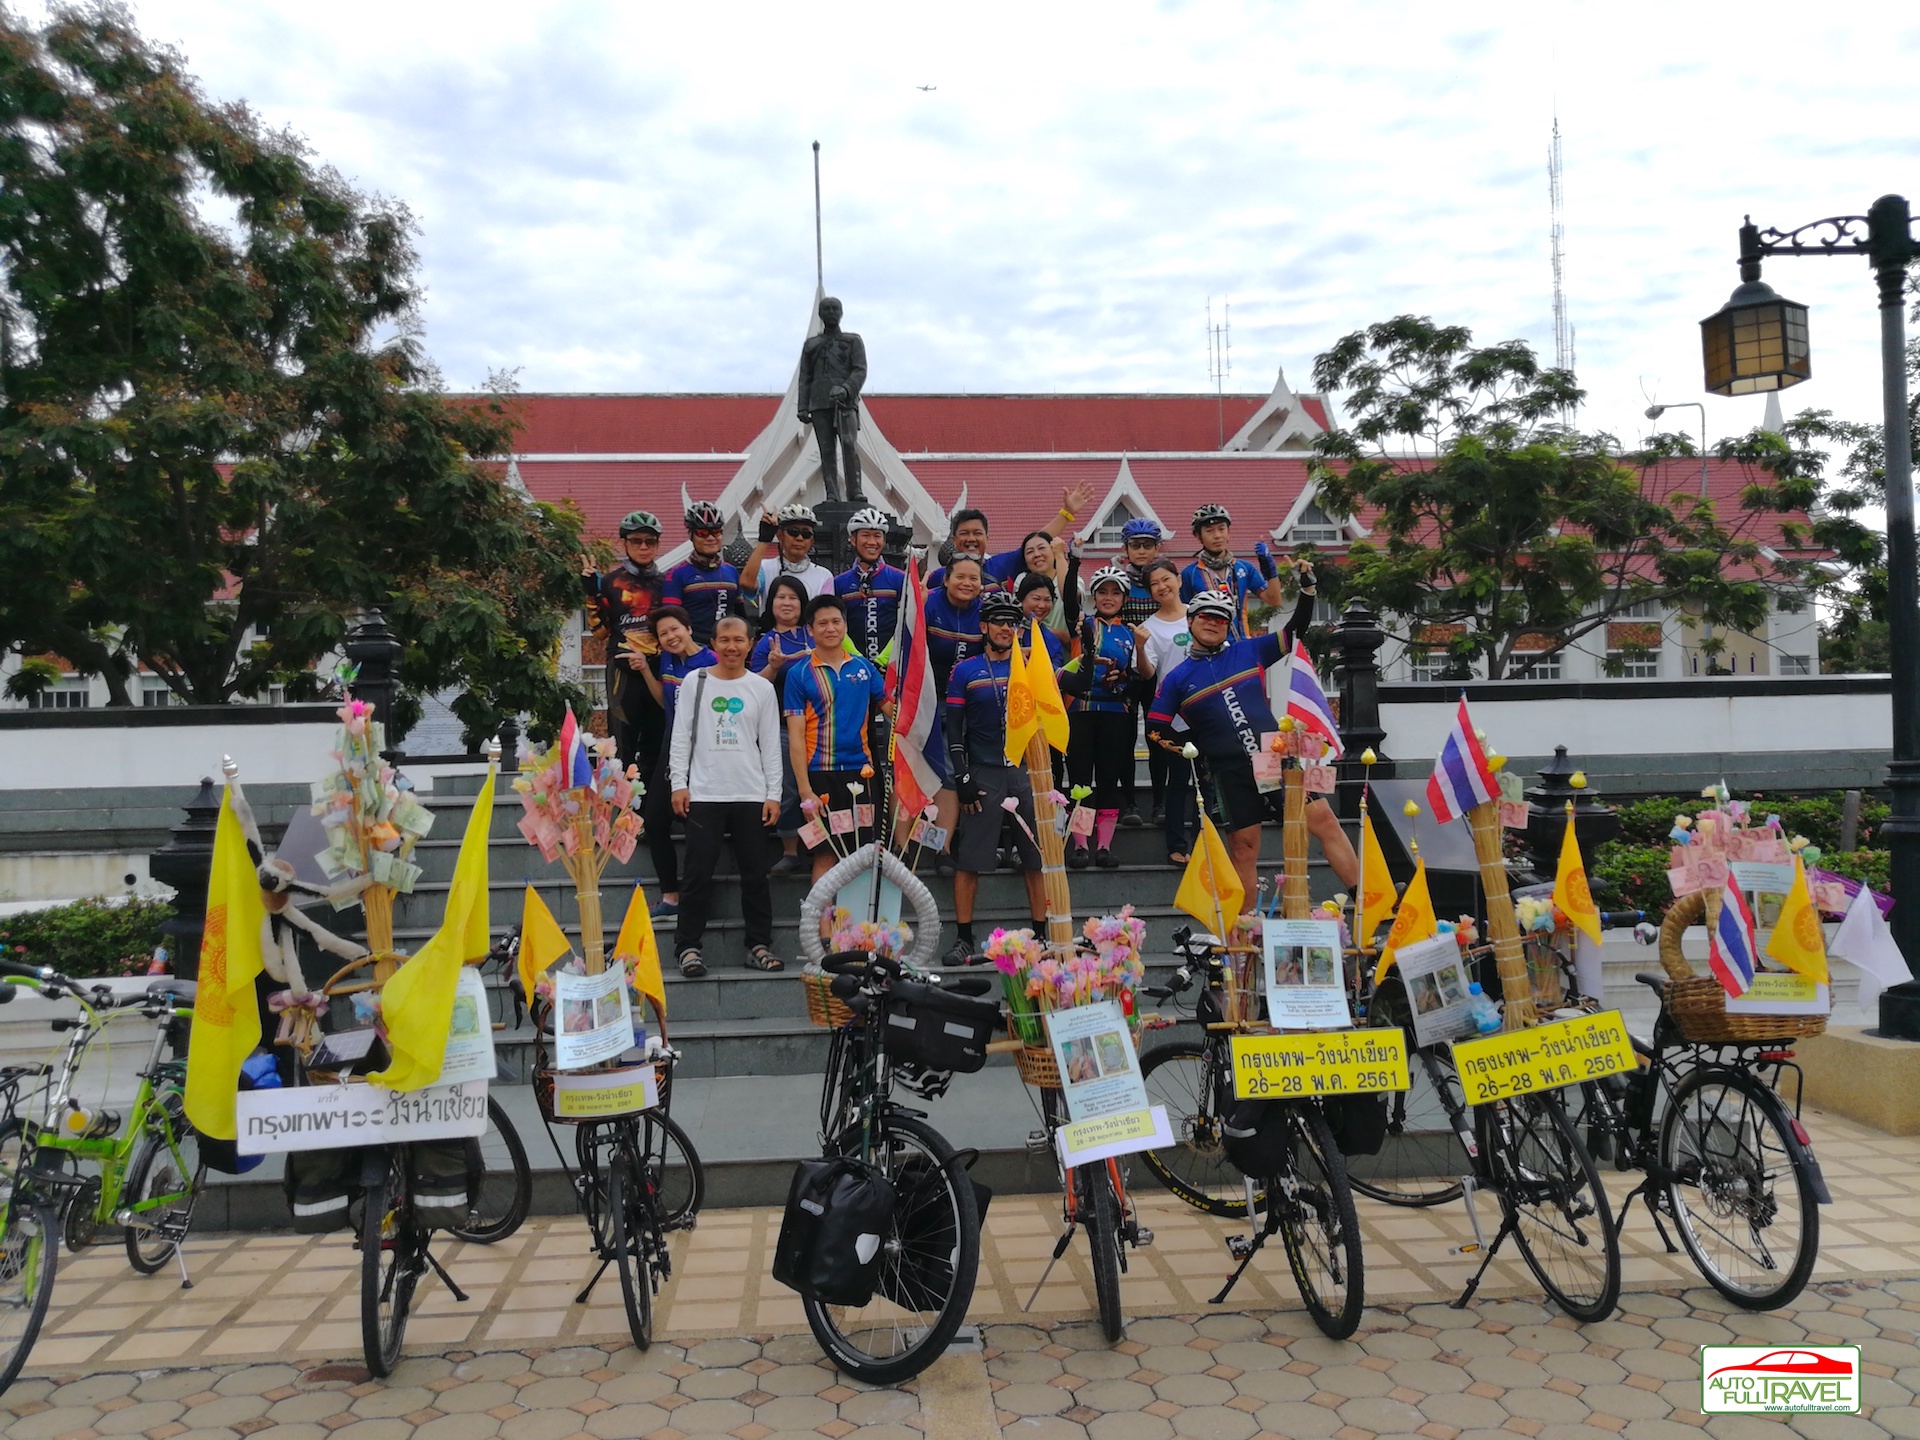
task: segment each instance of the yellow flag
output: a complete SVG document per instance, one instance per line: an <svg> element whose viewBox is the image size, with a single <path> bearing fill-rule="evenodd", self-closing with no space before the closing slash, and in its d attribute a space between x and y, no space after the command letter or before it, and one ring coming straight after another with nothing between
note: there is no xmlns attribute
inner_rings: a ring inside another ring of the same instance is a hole
<svg viewBox="0 0 1920 1440"><path fill-rule="evenodd" d="M490 947L487 855L496 778L492 768L475 802L458 855L442 924L413 957L402 964L381 992L381 1012L392 1060L386 1071L368 1076L369 1080L397 1091L415 1091L437 1083L443 1066L461 965L484 956Z"/></svg>
<svg viewBox="0 0 1920 1440"><path fill-rule="evenodd" d="M1395 913L1393 923L1383 944L1383 953L1375 973L1375 984L1379 983L1393 963L1395 949L1430 938L1437 934L1436 918L1430 897L1423 858L1416 860L1416 869Z"/></svg>
<svg viewBox="0 0 1920 1440"><path fill-rule="evenodd" d="M1830 979L1823 930L1817 910L1812 900L1801 860L1796 855L1794 878L1765 949L1766 954L1820 984L1830 984Z"/></svg>
<svg viewBox="0 0 1920 1440"><path fill-rule="evenodd" d="M569 953L571 948L563 932L546 905L529 883L524 894L520 942L517 958L517 968L527 1002L531 1006L538 979L557 961Z"/></svg>
<svg viewBox="0 0 1920 1440"><path fill-rule="evenodd" d="M1577 928L1586 934L1597 944L1601 942L1600 915L1592 897L1575 835L1574 816L1568 814L1552 897L1553 902Z"/></svg>
<svg viewBox="0 0 1920 1440"><path fill-rule="evenodd" d="M1368 815L1363 820L1362 845L1362 896L1363 906L1358 940L1363 946L1370 942L1380 924L1393 914L1395 905L1395 890L1388 865Z"/></svg>
<svg viewBox="0 0 1920 1440"><path fill-rule="evenodd" d="M1011 765L1023 764L1029 742L1039 726L1035 694L1029 676L1029 670L1016 632L1010 654L1005 723L1005 755ZM1043 667L1046 660L1044 644L1035 634L1035 644L1042 646L1038 654Z"/></svg>
<svg viewBox="0 0 1920 1440"><path fill-rule="evenodd" d="M652 925L649 908L641 886L636 883L614 947L614 957L625 963L630 956L634 988L653 1001L660 1016L664 1019L666 1012L666 998L658 945Z"/></svg>
<svg viewBox="0 0 1920 1440"><path fill-rule="evenodd" d="M218 1140L236 1139L236 1099L241 1066L260 1042L261 1032L254 982L264 969L261 942L265 913L258 876L240 822L232 810L230 791L223 799L217 823L188 1055L185 1101L186 1115L197 1129Z"/></svg>
<svg viewBox="0 0 1920 1440"><path fill-rule="evenodd" d="M1175 906L1193 916L1223 938L1241 913L1245 892L1223 841L1209 818L1202 812L1200 837L1194 847L1174 899Z"/></svg>
<svg viewBox="0 0 1920 1440"><path fill-rule="evenodd" d="M1050 746L1063 754L1069 746L1069 723L1048 648L1037 620L1033 624L1027 664L1027 677L1039 718L1039 724Z"/></svg>

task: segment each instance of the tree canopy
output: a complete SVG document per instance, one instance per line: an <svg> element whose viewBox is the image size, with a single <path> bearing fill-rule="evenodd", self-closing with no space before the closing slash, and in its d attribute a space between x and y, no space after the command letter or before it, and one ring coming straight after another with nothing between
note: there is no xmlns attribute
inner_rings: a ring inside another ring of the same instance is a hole
<svg viewBox="0 0 1920 1440"><path fill-rule="evenodd" d="M488 460L511 451L512 400L451 403L422 347L414 224L402 203L361 194L289 134L268 130L244 105L207 100L173 53L144 41L119 5L55 5L42 26L0 13L0 649L56 653L107 680L115 703L129 703L137 665L192 703L219 704L282 683L298 695L358 612L379 605L406 648L401 678L414 694L456 685L466 693L456 706L471 741L520 710L551 719L566 697L551 660L577 592L578 519L509 490Z"/></svg>
<svg viewBox="0 0 1920 1440"><path fill-rule="evenodd" d="M1445 652L1463 674L1479 668L1490 678L1523 677L1543 661L1597 632L1606 632L1611 667L1658 642L1622 622L1648 601L1710 626L1762 633L1774 591L1802 593L1832 583L1818 556L1837 547L1860 559L1864 532L1846 517L1806 518L1822 489L1818 424L1786 437L1760 431L1722 445L1720 454L1741 464L1745 480L1736 504L1704 496L1670 461L1698 454L1682 435L1657 436L1644 452L1623 455L1613 437L1580 435L1563 422L1583 396L1569 371L1543 367L1522 340L1475 348L1468 329L1404 315L1344 337L1314 363L1317 388L1347 391L1352 423L1321 438L1312 470L1322 506L1334 515L1365 514L1373 534L1350 547L1344 586L1398 621L1415 653ZM1701 650L1717 654L1725 641L1703 634Z"/></svg>

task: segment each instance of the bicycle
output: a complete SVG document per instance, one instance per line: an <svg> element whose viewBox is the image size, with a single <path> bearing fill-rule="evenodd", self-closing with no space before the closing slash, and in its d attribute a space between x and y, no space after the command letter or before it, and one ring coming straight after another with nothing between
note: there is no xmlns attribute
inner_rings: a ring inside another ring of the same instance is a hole
<svg viewBox="0 0 1920 1440"><path fill-rule="evenodd" d="M40 1188L26 1163L27 1154L16 1125L5 1132L13 1137L11 1143L0 1143L0 1394L13 1383L27 1359L47 1313L57 1268L59 1215L51 1196ZM46 1066L0 1068L0 1096L7 1121L15 1117L21 1083L46 1075ZM12 986L0 986L0 1004L13 997Z"/></svg>
<svg viewBox="0 0 1920 1440"><path fill-rule="evenodd" d="M835 999L846 1006L849 1018L832 1031L822 1093L819 1127L824 1155L856 1157L893 1185L896 1201L882 1245L876 1294L865 1306L835 1306L803 1294L803 1312L818 1343L839 1369L864 1383L889 1386L918 1374L943 1353L963 1321L978 1274L981 1205L967 1171L978 1152L958 1151L916 1111L892 1099L896 1083L930 1099L946 1092L953 1069L936 1068L952 1056L934 1048L953 1044L951 1035L922 1036L919 1017L944 990L906 980L900 961L867 952L837 952L821 959ZM981 996L993 990L992 978L968 975L944 988L953 994ZM978 1041L980 1064L999 1017L995 1006L992 1019L969 1035ZM935 1009L929 1018L936 1033L950 1016Z"/></svg>

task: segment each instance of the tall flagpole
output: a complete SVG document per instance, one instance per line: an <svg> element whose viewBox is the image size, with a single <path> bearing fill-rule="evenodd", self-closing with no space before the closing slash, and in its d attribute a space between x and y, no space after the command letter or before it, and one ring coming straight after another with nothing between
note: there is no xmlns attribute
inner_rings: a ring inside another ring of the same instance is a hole
<svg viewBox="0 0 1920 1440"><path fill-rule="evenodd" d="M820 144L817 140L812 142L814 177L816 234L816 274L818 287L824 292L824 277L821 218L820 153Z"/></svg>

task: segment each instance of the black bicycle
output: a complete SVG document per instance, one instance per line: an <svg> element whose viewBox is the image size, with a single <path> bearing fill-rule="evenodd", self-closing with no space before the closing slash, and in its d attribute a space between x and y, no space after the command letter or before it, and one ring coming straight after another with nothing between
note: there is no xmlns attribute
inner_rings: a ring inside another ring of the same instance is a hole
<svg viewBox="0 0 1920 1440"><path fill-rule="evenodd" d="M31 1152L17 1123L0 1128L0 1393L14 1382L29 1355L47 1314L57 1266L61 1223L58 1196L38 1186L30 1166ZM16 1120L22 1082L45 1078L47 1066L0 1068L0 1114L8 1121ZM0 1003L12 999L12 987L0 986Z"/></svg>

